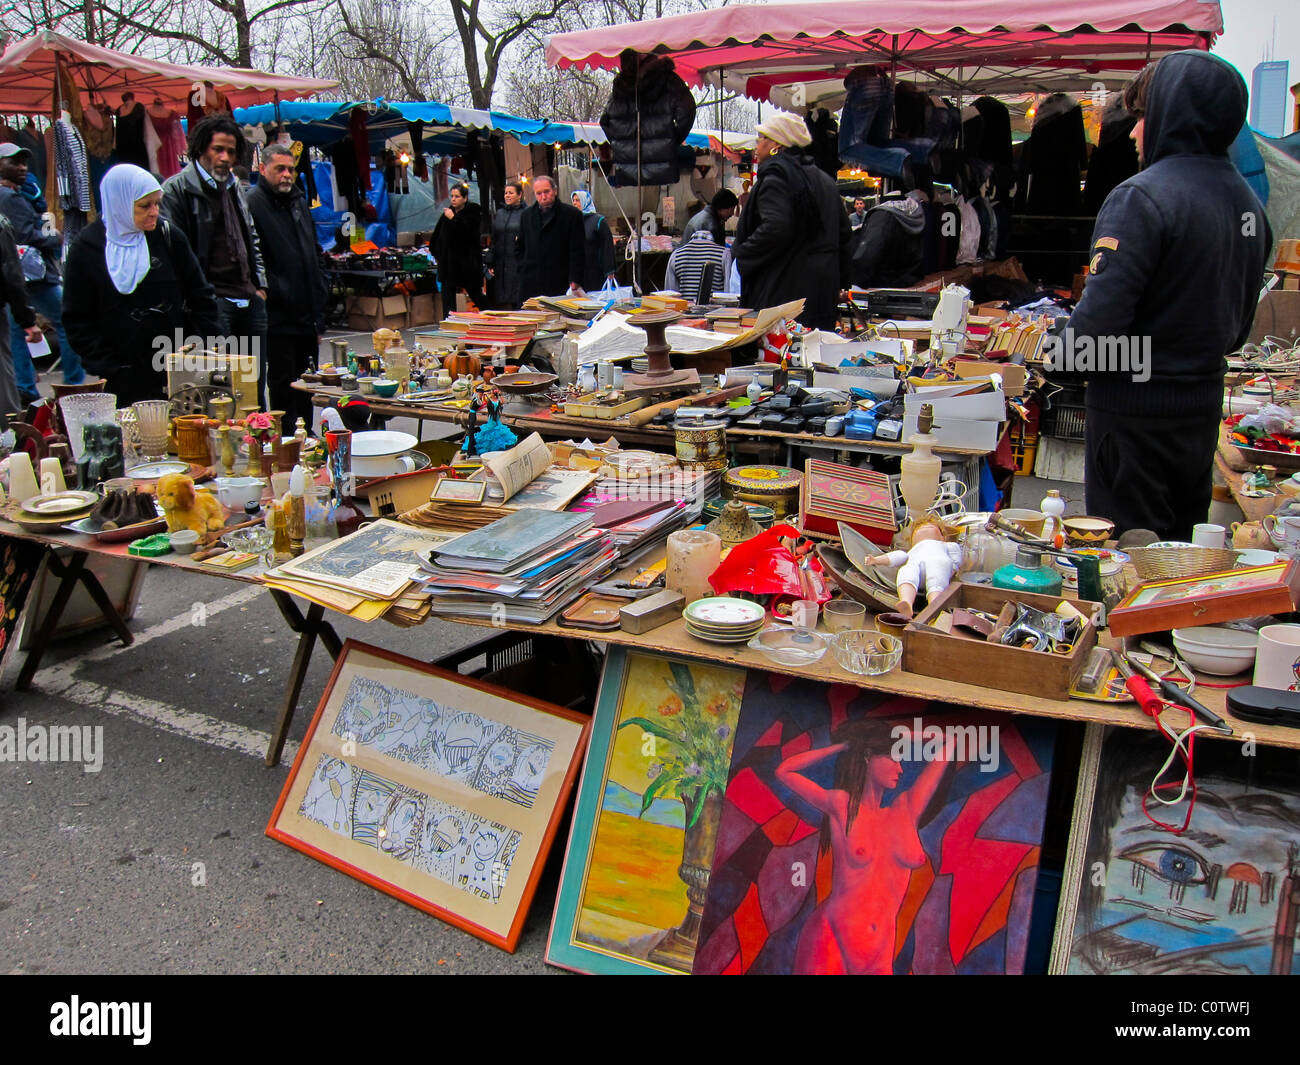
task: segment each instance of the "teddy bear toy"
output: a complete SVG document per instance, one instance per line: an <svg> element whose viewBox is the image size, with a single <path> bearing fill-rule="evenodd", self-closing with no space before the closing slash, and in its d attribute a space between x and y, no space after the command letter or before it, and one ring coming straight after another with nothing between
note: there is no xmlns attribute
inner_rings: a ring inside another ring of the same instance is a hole
<svg viewBox="0 0 1300 1065"><path fill-rule="evenodd" d="M221 529L225 523L224 511L219 501L206 491L196 491L192 478L183 474L165 474L157 481L156 496L165 513L169 532L190 529L200 534Z"/></svg>

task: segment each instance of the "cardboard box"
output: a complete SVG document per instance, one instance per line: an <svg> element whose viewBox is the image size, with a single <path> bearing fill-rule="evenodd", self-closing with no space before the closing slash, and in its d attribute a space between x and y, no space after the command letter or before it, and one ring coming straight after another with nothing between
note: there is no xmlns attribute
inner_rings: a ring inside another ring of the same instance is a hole
<svg viewBox="0 0 1300 1065"><path fill-rule="evenodd" d="M984 377L994 373L1000 374L1003 382L1003 389L1006 395L1015 397L1023 394L1027 376L1027 369L1022 365L985 360L970 360L958 359L951 364L953 371L961 378Z"/></svg>
<svg viewBox="0 0 1300 1065"><path fill-rule="evenodd" d="M1257 306L1249 342L1260 343L1265 336L1273 336L1292 344L1300 337L1300 291L1273 290L1265 294Z"/></svg>
<svg viewBox="0 0 1300 1065"><path fill-rule="evenodd" d="M411 295L410 300L409 325L414 327L432 324L441 319L438 296L434 293Z"/></svg>
<svg viewBox="0 0 1300 1065"><path fill-rule="evenodd" d="M903 670L912 673L1051 699L1067 700L1070 687L1084 668L1097 640L1095 619L1102 605L1085 601L1071 601L1076 608L1093 619L1067 655L1056 654L994 643L959 634L945 633L929 623L943 612L962 607L998 614L1006 603L1021 603L1050 613L1062 602L1062 597L1037 595L954 581L907 626L903 638Z"/></svg>
<svg viewBox="0 0 1300 1065"><path fill-rule="evenodd" d="M383 297L361 296L352 296L348 304L349 327L358 331L373 331L381 328L404 329L410 325L406 295L393 295Z"/></svg>
<svg viewBox="0 0 1300 1065"><path fill-rule="evenodd" d="M412 247L416 245L415 231L399 231L397 234L397 246L404 248Z"/></svg>
<svg viewBox="0 0 1300 1065"><path fill-rule="evenodd" d="M1005 395L999 391L988 391L973 395L952 395L949 388L928 388L908 394L904 397L904 413L919 415L922 405L931 404L936 424L946 418L1000 422L1006 419Z"/></svg>

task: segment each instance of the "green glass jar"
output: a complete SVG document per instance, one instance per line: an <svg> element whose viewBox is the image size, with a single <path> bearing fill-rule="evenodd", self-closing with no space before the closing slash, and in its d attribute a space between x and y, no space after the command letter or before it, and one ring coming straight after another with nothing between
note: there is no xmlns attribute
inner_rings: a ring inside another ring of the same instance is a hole
<svg viewBox="0 0 1300 1065"><path fill-rule="evenodd" d="M1047 565L1047 556L1022 548L1017 551L1014 563L1000 567L993 574L992 587L1045 595L1059 595L1062 588L1061 574Z"/></svg>

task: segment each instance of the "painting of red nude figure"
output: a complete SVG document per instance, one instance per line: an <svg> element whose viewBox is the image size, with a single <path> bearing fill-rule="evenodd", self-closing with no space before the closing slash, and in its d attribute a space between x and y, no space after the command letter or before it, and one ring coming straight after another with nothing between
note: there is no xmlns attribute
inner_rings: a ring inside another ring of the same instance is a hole
<svg viewBox="0 0 1300 1065"><path fill-rule="evenodd" d="M1022 973L1046 813L1055 727L1049 723L770 674L750 673L743 697L694 969L696 974L863 974Z"/></svg>

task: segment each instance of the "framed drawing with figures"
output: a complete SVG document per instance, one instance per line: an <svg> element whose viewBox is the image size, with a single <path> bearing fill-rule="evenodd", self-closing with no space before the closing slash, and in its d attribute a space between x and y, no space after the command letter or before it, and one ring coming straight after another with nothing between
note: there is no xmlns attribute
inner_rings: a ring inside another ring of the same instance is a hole
<svg viewBox="0 0 1300 1065"><path fill-rule="evenodd" d="M343 648L267 827L268 835L506 950L513 952L586 746L590 722L582 715L375 647L349 640Z"/></svg>

